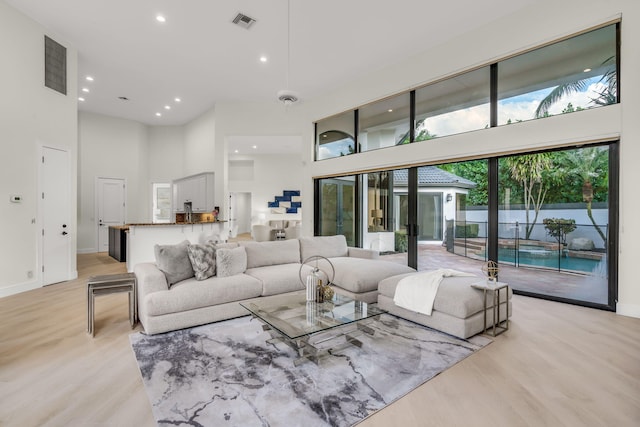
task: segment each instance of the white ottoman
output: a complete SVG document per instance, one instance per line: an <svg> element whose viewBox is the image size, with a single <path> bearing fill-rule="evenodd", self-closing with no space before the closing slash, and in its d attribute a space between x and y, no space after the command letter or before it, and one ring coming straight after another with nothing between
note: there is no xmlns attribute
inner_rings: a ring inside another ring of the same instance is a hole
<svg viewBox="0 0 640 427"><path fill-rule="evenodd" d="M396 306L393 300L398 282L404 277L414 273L409 273L390 277L380 281L378 285L378 306L392 314L431 328L465 339L484 331L484 310L483 291L471 287L470 284L483 279L479 277L446 277L442 280L435 298L431 317ZM512 292L509 287L508 293L501 292L500 305L500 321L506 320L506 308L503 304L509 304L509 313L512 314L511 303ZM487 321L491 322L493 318L493 295L487 295Z"/></svg>

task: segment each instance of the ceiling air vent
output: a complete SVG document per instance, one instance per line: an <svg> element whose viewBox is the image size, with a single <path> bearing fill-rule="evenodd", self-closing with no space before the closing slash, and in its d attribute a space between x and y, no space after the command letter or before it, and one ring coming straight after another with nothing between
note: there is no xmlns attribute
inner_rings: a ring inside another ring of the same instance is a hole
<svg viewBox="0 0 640 427"><path fill-rule="evenodd" d="M248 29L250 28L252 24L256 22L256 20L248 16L241 13L238 13L236 17L234 18L232 22L243 28Z"/></svg>

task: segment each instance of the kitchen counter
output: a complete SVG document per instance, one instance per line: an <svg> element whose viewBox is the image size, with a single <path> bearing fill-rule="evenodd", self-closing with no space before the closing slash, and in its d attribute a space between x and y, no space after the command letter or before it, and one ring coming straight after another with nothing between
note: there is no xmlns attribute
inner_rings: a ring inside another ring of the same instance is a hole
<svg viewBox="0 0 640 427"><path fill-rule="evenodd" d="M212 224L223 223L228 222L225 220L221 220L217 221L205 221L187 222L183 222L161 223L132 223L124 225L123 227L136 226L168 226L183 225L206 224Z"/></svg>
<svg viewBox="0 0 640 427"><path fill-rule="evenodd" d="M175 244L187 240L191 243L203 243L211 236L218 236L222 240L226 240L228 235L226 224L227 221L207 222L177 223L136 223L128 224L126 257L127 265L127 271L132 272L135 265L142 262L155 262L155 253L154 248L156 244L164 245Z"/></svg>
<svg viewBox="0 0 640 427"><path fill-rule="evenodd" d="M123 225L119 226L109 226L108 234L109 238L109 248L108 252L111 257L120 262L126 261L127 234L129 229L128 225Z"/></svg>

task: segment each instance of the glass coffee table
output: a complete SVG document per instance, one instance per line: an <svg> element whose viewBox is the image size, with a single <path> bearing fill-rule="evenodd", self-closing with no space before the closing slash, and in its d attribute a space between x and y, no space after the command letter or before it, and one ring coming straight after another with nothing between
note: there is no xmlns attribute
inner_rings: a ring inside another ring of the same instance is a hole
<svg viewBox="0 0 640 427"><path fill-rule="evenodd" d="M263 322L263 329L271 334L270 342L282 341L297 351L299 357L294 362L295 367L308 360L317 363L322 356L337 352L351 345L362 346L362 342L356 338L363 333L374 335L374 330L367 325L372 319L386 312L375 305L368 304L336 293L331 301L320 303L306 301L305 291L292 294L275 296L239 303L255 317Z"/></svg>

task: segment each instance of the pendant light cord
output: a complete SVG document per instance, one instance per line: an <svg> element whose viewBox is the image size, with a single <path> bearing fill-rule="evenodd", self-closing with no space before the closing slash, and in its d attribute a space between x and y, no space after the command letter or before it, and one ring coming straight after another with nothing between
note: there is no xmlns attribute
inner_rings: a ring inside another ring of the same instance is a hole
<svg viewBox="0 0 640 427"><path fill-rule="evenodd" d="M285 86L288 91L289 88L289 79L290 57L290 0L287 0L287 58L286 81L286 86Z"/></svg>

